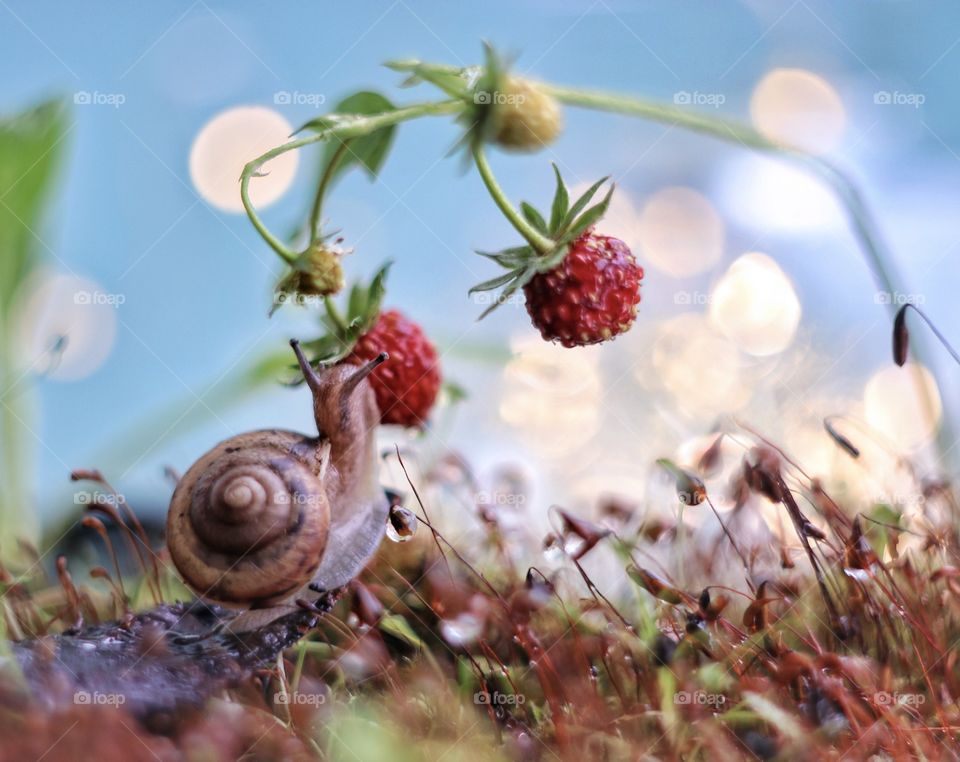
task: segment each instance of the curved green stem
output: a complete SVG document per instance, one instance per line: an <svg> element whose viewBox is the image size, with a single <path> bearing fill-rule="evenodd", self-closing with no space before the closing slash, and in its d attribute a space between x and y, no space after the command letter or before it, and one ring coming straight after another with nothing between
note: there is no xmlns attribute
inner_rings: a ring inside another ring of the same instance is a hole
<svg viewBox="0 0 960 762"><path fill-rule="evenodd" d="M331 183L337 168L349 149L349 140L343 140L327 165L320 180L311 210L309 221L309 228L312 242L318 237L322 205L327 190Z"/></svg>
<svg viewBox="0 0 960 762"><path fill-rule="evenodd" d="M313 134L293 140L270 150L245 165L241 175L241 199L245 210L251 222L269 246L288 263L292 263L297 255L270 232L258 215L249 197L249 184L252 177L256 176L263 165L280 155L335 136L345 141L368 134L379 129L423 116L455 114L465 107L461 100L427 102L368 116L336 115L330 118L329 123Z"/></svg>
<svg viewBox="0 0 960 762"><path fill-rule="evenodd" d="M242 203L251 222L264 240L278 255L288 263L292 263L297 255L271 233L258 216L249 197L249 179L252 173L248 174L247 170L251 165L247 164L241 177L241 186L240 191Z"/></svg>
<svg viewBox="0 0 960 762"><path fill-rule="evenodd" d="M481 143L477 143L473 150L473 156L478 170L489 193L497 205L513 226L534 249L540 254L547 254L555 248L556 244L553 240L543 235L527 222L508 199L494 176Z"/></svg>

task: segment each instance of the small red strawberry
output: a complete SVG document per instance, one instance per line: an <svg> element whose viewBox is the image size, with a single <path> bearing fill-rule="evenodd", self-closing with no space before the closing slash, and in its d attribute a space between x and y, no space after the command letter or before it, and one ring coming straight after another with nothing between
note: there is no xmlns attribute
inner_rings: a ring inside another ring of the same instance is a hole
<svg viewBox="0 0 960 762"><path fill-rule="evenodd" d="M607 210L613 189L597 204L587 207L606 178L596 183L571 205L565 185L555 165L557 184L549 222L529 204L521 204L522 216L529 227L524 234L531 244L482 255L495 261L510 272L472 288L470 293L503 288L493 305L484 312L481 318L504 302L522 286L525 294L527 310L545 340L559 342L567 347L583 346L606 341L628 330L636 317L644 271L623 241L594 232L594 226Z"/></svg>
<svg viewBox="0 0 960 762"><path fill-rule="evenodd" d="M326 314L322 320L329 333L314 341L304 344L314 362L364 364L385 351L389 358L369 379L384 423L413 427L423 427L440 392L441 376L438 356L435 348L419 326L395 309L380 311L388 264L378 272L368 288L356 283L351 289L346 316L340 314L330 300L326 301Z"/></svg>
<svg viewBox="0 0 960 762"><path fill-rule="evenodd" d="M381 422L411 427L421 427L426 421L440 391L441 377L436 349L419 326L394 309L381 312L373 327L361 336L344 362L363 366L384 351L390 357L383 367L369 377L381 414Z"/></svg>
<svg viewBox="0 0 960 762"><path fill-rule="evenodd" d="M597 234L589 229L572 242L565 259L551 271L536 274L524 287L527 311L546 341L558 341L566 347L583 346L602 342L628 330L635 319L640 298L640 285L644 272L625 243L618 239Z"/></svg>

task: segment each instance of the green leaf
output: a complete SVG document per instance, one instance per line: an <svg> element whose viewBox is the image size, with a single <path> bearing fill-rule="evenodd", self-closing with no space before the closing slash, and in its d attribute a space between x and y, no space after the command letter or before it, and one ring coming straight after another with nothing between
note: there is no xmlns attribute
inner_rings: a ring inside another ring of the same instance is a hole
<svg viewBox="0 0 960 762"><path fill-rule="evenodd" d="M395 134L396 124L376 130L369 134L351 139L346 152L334 170L333 179L337 178L353 165L359 164L365 168L371 179L375 179L387 156ZM335 111L341 115L371 115L395 110L395 106L384 96L372 91L360 91L349 96L337 104ZM323 165L324 169L340 149L343 141L335 137L330 140L324 151Z"/></svg>
<svg viewBox="0 0 960 762"><path fill-rule="evenodd" d="M468 392L463 386L452 381L446 380L443 383L441 388L449 404L454 404L468 398Z"/></svg>
<svg viewBox="0 0 960 762"><path fill-rule="evenodd" d="M524 266L532 259L534 255L530 246L522 246L518 247L505 249L498 252L488 252L476 251L479 255L496 262L507 269L516 269L517 267Z"/></svg>
<svg viewBox="0 0 960 762"><path fill-rule="evenodd" d="M419 648L424 648L425 644L402 615L396 614L390 614L382 617L378 624L378 628L382 631L390 635L403 641L409 645Z"/></svg>
<svg viewBox="0 0 960 762"><path fill-rule="evenodd" d="M521 209L524 217L532 226L545 235L548 234L547 224L539 212L533 206L526 202L521 202Z"/></svg>
<svg viewBox="0 0 960 762"><path fill-rule="evenodd" d="M535 266L531 264L504 289L498 296L496 301L481 313L477 320L483 319L503 304L520 288L527 284L537 272Z"/></svg>
<svg viewBox="0 0 960 762"><path fill-rule="evenodd" d="M605 177L595 183L583 193L569 210L561 227L561 232L565 232L580 213L589 203L601 185L609 179L609 177Z"/></svg>
<svg viewBox="0 0 960 762"><path fill-rule="evenodd" d="M556 176L557 186L552 205L549 232L552 234L557 232L562 222L566 218L569 205L569 196L568 191L557 166L554 162L552 165Z"/></svg>
<svg viewBox="0 0 960 762"><path fill-rule="evenodd" d="M486 291L495 289L506 284L523 273L525 268L518 268L507 273L487 281L481 283L474 286L468 291L468 296L478 292Z"/></svg>
<svg viewBox="0 0 960 762"><path fill-rule="evenodd" d="M352 286L348 301L348 315L354 315L365 314L368 302L368 290L364 287L362 283L358 282Z"/></svg>
<svg viewBox="0 0 960 762"><path fill-rule="evenodd" d="M614 189L615 188L611 187L604 199L599 203L591 207L572 223L569 229L565 235L571 238L574 238L601 219L607 211Z"/></svg>
<svg viewBox="0 0 960 762"><path fill-rule="evenodd" d="M366 308L364 314L360 316L363 321L365 327L372 324L376 319L380 312L382 301L386 291L385 282L389 271L392 265L392 261L387 261L375 275L368 290Z"/></svg>
<svg viewBox="0 0 960 762"><path fill-rule="evenodd" d="M536 263L537 271L543 273L548 272L558 266L565 258L570 250L569 242L563 242L552 251L539 259Z"/></svg>
<svg viewBox="0 0 960 762"><path fill-rule="evenodd" d="M47 101L21 113L0 120L0 205L0 323L7 313L14 292L38 263L38 240L33 232L40 229L43 209L50 194L66 131L67 109L60 99Z"/></svg>
<svg viewBox="0 0 960 762"><path fill-rule="evenodd" d="M410 87L425 82L431 83L453 98L463 98L468 95L471 78L469 69L460 69L448 66L428 64L417 60L396 60L385 62L385 66L395 71L409 74L401 86Z"/></svg>

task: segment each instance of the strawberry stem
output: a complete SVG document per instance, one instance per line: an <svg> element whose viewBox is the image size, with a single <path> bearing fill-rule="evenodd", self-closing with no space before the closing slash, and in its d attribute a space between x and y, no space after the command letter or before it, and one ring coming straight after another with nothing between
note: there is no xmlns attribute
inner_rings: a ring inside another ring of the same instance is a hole
<svg viewBox="0 0 960 762"><path fill-rule="evenodd" d="M546 255L556 247L556 242L540 233L524 219L520 212L512 205L497 181L488 162L482 143L477 143L473 149L473 156L480 175L487 189L494 201L508 220L526 241L541 255Z"/></svg>
<svg viewBox="0 0 960 762"><path fill-rule="evenodd" d="M337 168L349 149L350 140L343 140L327 165L320 180L317 191L311 210L309 221L309 228L312 242L318 238L323 200L335 174Z"/></svg>
<svg viewBox="0 0 960 762"><path fill-rule="evenodd" d="M379 129L424 116L456 114L464 109L463 100L447 100L426 102L371 115L360 116L350 115L341 122L318 130L313 134L287 142L266 152L247 164L242 171L240 194L244 208L252 224L267 244L287 263L292 264L298 254L286 246L271 233L259 217L249 197L250 178L257 176L264 164L284 153L335 137L347 142L351 139L369 134Z"/></svg>

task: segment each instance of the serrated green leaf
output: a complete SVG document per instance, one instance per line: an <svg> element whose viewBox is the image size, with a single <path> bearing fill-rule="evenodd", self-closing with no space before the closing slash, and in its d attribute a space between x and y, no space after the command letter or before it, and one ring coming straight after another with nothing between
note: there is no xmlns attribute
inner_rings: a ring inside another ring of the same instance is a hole
<svg viewBox="0 0 960 762"><path fill-rule="evenodd" d="M560 232L566 233L573 222L584 208L588 205L597 191L610 177L605 177L595 183L583 193L568 211L561 226Z"/></svg>
<svg viewBox="0 0 960 762"><path fill-rule="evenodd" d="M478 292L488 291L495 289L506 284L523 273L525 268L518 268L507 273L476 285L469 289L468 296Z"/></svg>
<svg viewBox="0 0 960 762"><path fill-rule="evenodd" d="M567 215L569 204L569 194L557 165L554 163L552 164L556 177L557 185L552 205L549 232L552 234L558 232L560 226L565 219Z"/></svg>
<svg viewBox="0 0 960 762"><path fill-rule="evenodd" d="M533 206L526 202L521 202L521 210L525 219L536 229L544 235L548 234L547 224L539 212Z"/></svg>
<svg viewBox="0 0 960 762"><path fill-rule="evenodd" d="M395 134L396 125L392 125L350 140L347 150L334 170L333 179L337 178L353 165L359 164L365 168L371 179L375 179L387 156ZM372 91L360 91L349 96L338 103L335 110L338 114L363 115L379 114L395 110L395 106L383 95ZM333 138L324 150L323 167L325 168L337 153L342 144L341 140Z"/></svg>

